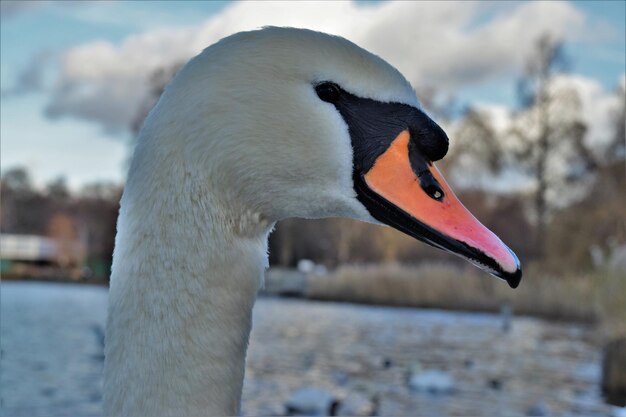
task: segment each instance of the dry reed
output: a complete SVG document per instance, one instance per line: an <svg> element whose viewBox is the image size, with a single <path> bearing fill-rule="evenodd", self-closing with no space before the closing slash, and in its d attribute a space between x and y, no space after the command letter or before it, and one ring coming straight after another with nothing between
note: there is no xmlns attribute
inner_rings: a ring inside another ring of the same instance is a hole
<svg viewBox="0 0 626 417"><path fill-rule="evenodd" d="M325 276L312 276L308 278L307 293L308 298L376 304L477 311L498 311L506 303L518 314L537 316L553 319L562 319L589 322L600 320L609 324L611 333L623 333L624 319L626 315L626 281L617 273L600 272L565 278L544 275L540 271L528 270L519 288L511 290L504 281L493 279L475 269L465 268L461 269L451 265L441 264L426 264L412 267L394 264L371 266L344 266Z"/></svg>

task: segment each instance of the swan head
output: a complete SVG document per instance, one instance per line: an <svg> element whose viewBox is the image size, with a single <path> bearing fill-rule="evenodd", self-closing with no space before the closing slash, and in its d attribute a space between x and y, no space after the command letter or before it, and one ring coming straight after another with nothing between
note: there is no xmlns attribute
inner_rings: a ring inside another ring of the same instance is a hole
<svg viewBox="0 0 626 417"><path fill-rule="evenodd" d="M161 169L171 177L173 171L181 174L175 178L193 178L194 187L182 187L200 196L211 195L213 205L219 200L220 210L237 214L250 213L271 223L289 217L315 218L347 217L391 226L429 244L459 255L516 287L521 279L520 263L514 253L469 213L458 200L433 163L446 155L449 140L443 130L423 112L412 86L396 69L380 58L342 38L307 30L272 27L233 35L207 48L181 69L146 120L129 176L129 183L143 170L142 158L148 153L161 167L150 166L149 172Z"/></svg>

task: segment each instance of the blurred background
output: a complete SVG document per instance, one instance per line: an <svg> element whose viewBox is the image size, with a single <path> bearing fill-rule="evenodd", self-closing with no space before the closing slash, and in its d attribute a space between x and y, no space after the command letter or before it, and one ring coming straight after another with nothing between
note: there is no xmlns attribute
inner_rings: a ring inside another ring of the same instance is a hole
<svg viewBox="0 0 626 417"><path fill-rule="evenodd" d="M100 378L107 291L119 201L136 134L167 83L188 59L227 34L268 25L304 27L344 36L395 65L412 82L425 109L451 137L451 152L438 163L466 206L518 254L526 271L521 286L515 290L462 261L390 229L346 220L286 220L270 236L270 263L265 290L256 305L243 400L244 415L324 414L333 415L626 415L626 195L625 130L626 14L624 1L537 2L118 2L1 1L1 148L0 265L1 271L0 408L3 416L101 415Z"/></svg>

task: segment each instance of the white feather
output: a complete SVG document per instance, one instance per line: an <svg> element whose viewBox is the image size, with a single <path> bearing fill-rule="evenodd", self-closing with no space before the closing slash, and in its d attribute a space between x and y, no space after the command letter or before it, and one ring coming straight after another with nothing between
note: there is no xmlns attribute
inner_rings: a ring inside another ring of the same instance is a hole
<svg viewBox="0 0 626 417"><path fill-rule="evenodd" d="M348 217L375 222L356 198L352 182L352 150L346 125L333 106L318 99L312 86L314 82L331 80L358 96L419 106L413 89L399 72L378 57L341 38L305 30L285 28L268 28L230 36L204 50L179 72L148 117L139 138L121 204L112 275L105 351L104 400L106 416L182 416L227 415L238 414L253 304L267 264L267 237L275 222L288 217Z"/></svg>

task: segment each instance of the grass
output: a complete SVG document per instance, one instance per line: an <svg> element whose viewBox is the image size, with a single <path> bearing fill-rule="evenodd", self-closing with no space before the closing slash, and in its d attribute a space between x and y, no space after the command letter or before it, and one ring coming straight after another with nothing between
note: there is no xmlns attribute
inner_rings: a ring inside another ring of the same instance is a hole
<svg viewBox="0 0 626 417"><path fill-rule="evenodd" d="M307 296L316 299L345 301L361 303L477 311L499 311L503 304L509 304L515 313L547 318L593 322L601 321L610 333L624 334L624 318L626 314L626 281L622 274L599 271L589 274L582 274L565 278L546 275L535 268L526 271L521 284L517 289L512 289L503 281L489 277L477 270L442 264L430 264L413 267L394 264L371 266L343 266L326 276L311 276L308 281Z"/></svg>

